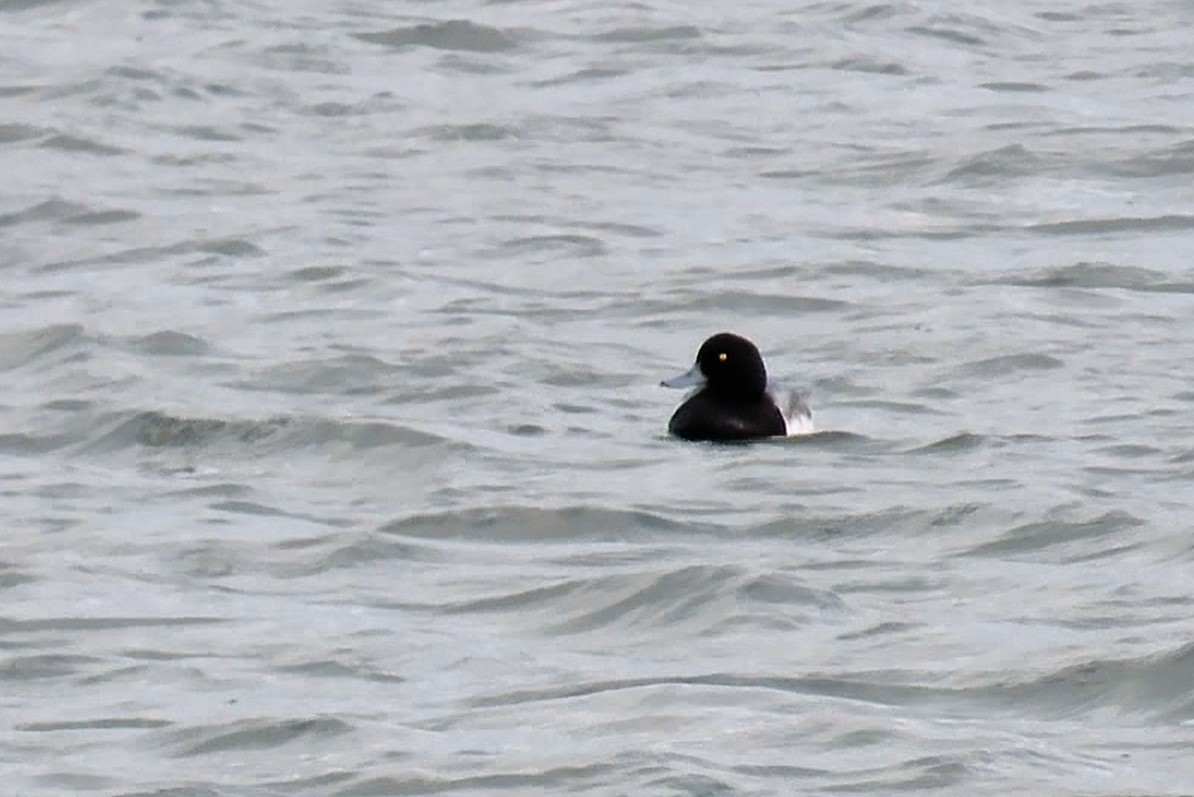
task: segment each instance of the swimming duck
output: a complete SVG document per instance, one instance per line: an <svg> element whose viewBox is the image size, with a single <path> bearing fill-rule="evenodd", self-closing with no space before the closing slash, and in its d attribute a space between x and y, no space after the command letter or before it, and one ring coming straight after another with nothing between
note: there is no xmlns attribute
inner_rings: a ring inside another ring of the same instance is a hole
<svg viewBox="0 0 1194 797"><path fill-rule="evenodd" d="M697 388L674 413L667 428L671 434L686 440L703 441L737 441L786 435L808 431L811 426L811 414L801 400L795 397L787 410L781 407L769 390L764 362L756 345L744 337L723 331L708 338L699 349L693 367L687 372L661 383L664 387L678 388L693 387Z"/></svg>

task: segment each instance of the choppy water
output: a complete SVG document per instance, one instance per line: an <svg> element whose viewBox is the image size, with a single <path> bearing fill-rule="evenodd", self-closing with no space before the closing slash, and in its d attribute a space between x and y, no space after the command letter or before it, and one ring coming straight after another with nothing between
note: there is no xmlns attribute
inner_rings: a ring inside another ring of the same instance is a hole
<svg viewBox="0 0 1194 797"><path fill-rule="evenodd" d="M845 793L1172 795L1194 793L1194 420L1194 7L1189 2L872 4L140 2L0 2L0 361L5 383L0 441L0 696L4 793L199 796L457 794L748 795ZM657 387L720 328L757 339L775 377L806 392L824 434L789 442L723 448L679 443L662 434L678 396Z"/></svg>

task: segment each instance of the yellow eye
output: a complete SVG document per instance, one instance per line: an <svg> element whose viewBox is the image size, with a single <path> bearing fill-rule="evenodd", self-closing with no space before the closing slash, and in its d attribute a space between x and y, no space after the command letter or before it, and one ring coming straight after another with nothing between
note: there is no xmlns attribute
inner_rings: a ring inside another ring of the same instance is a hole
<svg viewBox="0 0 1194 797"><path fill-rule="evenodd" d="M724 362L727 360L727 354L723 352L718 355L718 357L719 361Z"/></svg>

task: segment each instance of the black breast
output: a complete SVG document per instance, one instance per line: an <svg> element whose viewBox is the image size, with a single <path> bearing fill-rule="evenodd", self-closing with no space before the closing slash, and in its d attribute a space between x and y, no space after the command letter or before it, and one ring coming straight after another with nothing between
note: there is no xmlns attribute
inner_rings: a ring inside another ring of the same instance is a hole
<svg viewBox="0 0 1194 797"><path fill-rule="evenodd" d="M678 408L671 418L668 428L670 433L684 439L703 441L735 441L774 436L781 436L787 434L787 427L782 415L770 397L766 394L755 400L746 401L724 399L702 392L693 396Z"/></svg>

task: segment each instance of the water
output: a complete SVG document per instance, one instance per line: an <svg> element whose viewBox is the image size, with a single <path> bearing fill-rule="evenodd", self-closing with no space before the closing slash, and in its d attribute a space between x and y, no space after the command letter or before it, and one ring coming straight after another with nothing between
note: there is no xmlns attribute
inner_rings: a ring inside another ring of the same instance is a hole
<svg viewBox="0 0 1194 797"><path fill-rule="evenodd" d="M5 793L38 795L775 794L1194 794L1194 600L1191 596L1194 314L1194 8L1189 3L783 4L112 2L0 2L0 367L3 371L0 669ZM657 382L687 367L702 339L727 328L759 341L775 378L807 393L822 435L734 448L683 444L663 434L678 397Z"/></svg>

